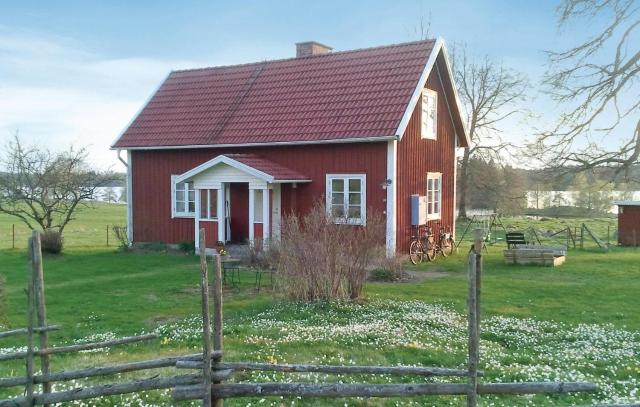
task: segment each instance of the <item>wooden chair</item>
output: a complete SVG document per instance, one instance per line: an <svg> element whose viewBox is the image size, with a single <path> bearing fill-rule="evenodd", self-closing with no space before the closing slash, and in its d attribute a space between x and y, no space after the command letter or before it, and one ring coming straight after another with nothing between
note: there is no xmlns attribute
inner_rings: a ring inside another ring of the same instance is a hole
<svg viewBox="0 0 640 407"><path fill-rule="evenodd" d="M508 248L508 249L515 248L516 248L521 245L527 245L528 243L525 238L525 236L523 232L509 232L507 233L506 234L506 240Z"/></svg>

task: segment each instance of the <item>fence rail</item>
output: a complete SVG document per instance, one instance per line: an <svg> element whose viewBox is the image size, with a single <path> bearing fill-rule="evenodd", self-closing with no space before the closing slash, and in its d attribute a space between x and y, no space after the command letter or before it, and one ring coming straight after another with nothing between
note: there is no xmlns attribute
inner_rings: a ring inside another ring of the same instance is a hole
<svg viewBox="0 0 640 407"><path fill-rule="evenodd" d="M100 246L115 247L119 244L113 232L113 226L120 226L117 224L108 224L96 225L87 229L71 222L69 227L64 231L65 247L84 247L91 246L96 247ZM23 249L27 247L23 242L27 242L33 232L26 225L18 223L0 223L0 249Z"/></svg>
<svg viewBox="0 0 640 407"><path fill-rule="evenodd" d="M468 294L468 369L449 369L440 367L414 366L345 366L288 364L284 365L247 362L223 362L223 314L222 269L219 255L214 256L213 316L210 315L210 294L208 261L204 250L200 250L200 260L203 332L202 337L203 353L58 372L51 372L43 368L41 374L35 374L35 358L41 356L41 368L48 364L49 355L107 347L156 339L153 334L135 336L100 342L53 347L49 347L47 333L55 326L47 326L42 261L38 232L34 232L29 247L30 263L27 296L27 328L0 333L0 337L23 334L27 336L27 351L3 355L1 360L26 358L26 368L24 377L0 378L0 387L25 386L25 395L0 401L0 407L44 405L159 389L172 389L173 400L201 400L204 406L222 407L224 399L255 396L344 397L405 397L425 395L466 395L468 407L476 407L478 396L485 394L558 394L572 392L589 392L597 389L593 383L578 382L480 383L482 373L479 369L481 316L480 311L483 237L481 230L475 230L474 245L468 256L469 285ZM437 383L403 383L381 384L362 383L344 384L275 382L265 383L223 383L233 377L234 372L251 370L302 373L314 372L336 374L376 374L467 377L467 382ZM52 393L50 383L170 367L188 369L198 369L198 373L161 377L157 376L124 382L101 384ZM200 248L206 248L205 231L200 230ZM40 347L35 349L34 334L41 335ZM35 392L38 385L43 386L40 393Z"/></svg>

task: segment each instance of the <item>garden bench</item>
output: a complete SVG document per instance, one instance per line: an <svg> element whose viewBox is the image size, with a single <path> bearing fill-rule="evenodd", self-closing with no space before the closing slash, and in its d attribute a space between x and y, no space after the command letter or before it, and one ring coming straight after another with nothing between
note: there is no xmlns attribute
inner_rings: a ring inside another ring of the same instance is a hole
<svg viewBox="0 0 640 407"><path fill-rule="evenodd" d="M517 248L519 246L523 245L527 245L528 243L525 238L525 236L523 232L510 232L506 233L506 239L507 245L509 249L513 248Z"/></svg>

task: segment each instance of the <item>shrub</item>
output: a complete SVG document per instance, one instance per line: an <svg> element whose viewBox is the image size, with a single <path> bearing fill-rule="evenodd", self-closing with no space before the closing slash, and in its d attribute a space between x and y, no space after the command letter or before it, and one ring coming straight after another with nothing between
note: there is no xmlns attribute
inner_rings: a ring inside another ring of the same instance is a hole
<svg viewBox="0 0 640 407"><path fill-rule="evenodd" d="M366 278L369 265L375 263L377 258L384 254L384 237L385 223L383 217L374 215L368 217L366 227L355 225L337 224L327 213L323 204L318 202L308 214L303 217L293 215L283 218L277 267L278 277L277 282L281 291L291 299L311 301L349 298L354 299L360 297Z"/></svg>
<svg viewBox="0 0 640 407"><path fill-rule="evenodd" d="M178 242L178 249L188 254L194 254L195 252L195 241L193 240L185 240Z"/></svg>
<svg viewBox="0 0 640 407"><path fill-rule="evenodd" d="M63 249L63 239L61 234L58 230L52 229L47 229L42 232L40 236L41 238L41 245L43 253L56 254L60 254Z"/></svg>
<svg viewBox="0 0 640 407"><path fill-rule="evenodd" d="M389 258L384 258L381 263L381 267L377 268L372 271L370 276L371 280L376 281L385 281L389 282L401 280L403 277L402 263L402 258L397 256Z"/></svg>
<svg viewBox="0 0 640 407"><path fill-rule="evenodd" d="M119 249L123 251L128 251L130 248L130 243L127 231L127 227L125 226L113 225L112 229L117 240Z"/></svg>
<svg viewBox="0 0 640 407"><path fill-rule="evenodd" d="M246 250L243 254L243 261L251 267L266 270L272 270L277 269L280 258L280 247L279 242L271 240L265 245L263 240L257 239L248 243Z"/></svg>
<svg viewBox="0 0 640 407"><path fill-rule="evenodd" d="M388 282L392 282L397 280L396 275L392 272L394 271L384 268L376 268L371 272L370 277L371 280L374 281Z"/></svg>

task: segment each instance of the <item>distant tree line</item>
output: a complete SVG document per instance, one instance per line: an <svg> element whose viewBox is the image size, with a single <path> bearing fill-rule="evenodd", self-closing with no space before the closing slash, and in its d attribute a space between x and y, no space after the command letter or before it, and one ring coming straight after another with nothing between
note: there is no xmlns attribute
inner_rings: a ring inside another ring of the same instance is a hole
<svg viewBox="0 0 640 407"><path fill-rule="evenodd" d="M640 191L640 182L620 177L611 182L613 170L605 168L597 169L587 172L568 167L559 172L556 168L535 170L524 169L502 164L492 159L473 158L468 162L469 170L467 184L466 205L468 209L485 210L510 216L539 214L549 216L558 216L567 215L582 216L601 215L609 213L613 199L633 199L633 191ZM561 191L573 191L573 199L570 203ZM640 167L634 167L631 171L640 174ZM458 206L464 196L458 192ZM613 191L623 194L614 197Z"/></svg>

